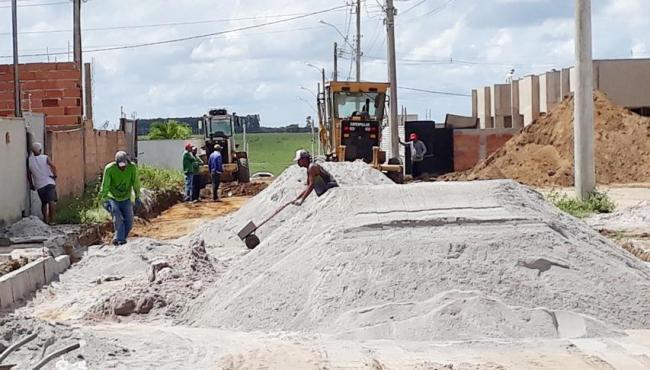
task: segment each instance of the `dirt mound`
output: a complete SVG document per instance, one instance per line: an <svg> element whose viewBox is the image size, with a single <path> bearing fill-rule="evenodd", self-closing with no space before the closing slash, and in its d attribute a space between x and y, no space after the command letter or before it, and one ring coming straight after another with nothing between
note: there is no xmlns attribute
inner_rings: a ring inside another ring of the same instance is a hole
<svg viewBox="0 0 650 370"><path fill-rule="evenodd" d="M532 186L573 186L573 98L567 98L547 115L540 118L508 142L499 150L470 170L443 176L442 179L454 181L509 178ZM642 182L650 181L650 119L635 114L613 103L602 92L595 92L594 97L596 171L598 184Z"/></svg>

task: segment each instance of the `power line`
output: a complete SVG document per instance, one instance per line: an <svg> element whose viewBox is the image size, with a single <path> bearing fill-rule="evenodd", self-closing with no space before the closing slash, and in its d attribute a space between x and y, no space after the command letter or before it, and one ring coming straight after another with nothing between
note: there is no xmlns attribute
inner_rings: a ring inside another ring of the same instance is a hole
<svg viewBox="0 0 650 370"><path fill-rule="evenodd" d="M471 95L469 94L458 93L452 92L439 91L431 90L416 88L400 86L397 87L400 89L412 91L440 95L452 96L463 97L471 97Z"/></svg>
<svg viewBox="0 0 650 370"><path fill-rule="evenodd" d="M422 0L420 1L411 7L402 12L401 11L401 15L407 14L407 13L420 6L424 4L427 0Z"/></svg>
<svg viewBox="0 0 650 370"><path fill-rule="evenodd" d="M216 23L236 21L242 21L273 18L283 18L310 14L308 13L291 13L289 14L283 14L263 16L236 18L229 18L197 21L175 22L140 25L129 25L105 27L85 28L83 30L84 32L93 31L106 31L110 30L133 29L151 28L173 26L192 25ZM37 34L60 33L72 32L72 29L61 29L57 30L28 31L20 32L20 34ZM0 35L8 35L11 33L5 32L4 33L0 33Z"/></svg>
<svg viewBox="0 0 650 370"><path fill-rule="evenodd" d="M288 22L334 11L345 7L347 6L339 6L327 9L304 14L299 16L265 23L237 28L223 31L196 35L173 39L152 42L137 44L119 46L86 50L84 52L88 53L130 49L169 44L187 41L212 37L226 34L236 32L259 28ZM60 52L62 53L21 55L21 57L28 57L62 55L69 54L66 52ZM13 56L0 56L0 58L7 58Z"/></svg>
<svg viewBox="0 0 650 370"><path fill-rule="evenodd" d="M62 1L60 2L41 3L37 4L24 4L18 5L19 8L24 7L30 7L47 6L56 5L69 4L67 5L72 4L68 1ZM2 5L0 8L11 8L11 5Z"/></svg>

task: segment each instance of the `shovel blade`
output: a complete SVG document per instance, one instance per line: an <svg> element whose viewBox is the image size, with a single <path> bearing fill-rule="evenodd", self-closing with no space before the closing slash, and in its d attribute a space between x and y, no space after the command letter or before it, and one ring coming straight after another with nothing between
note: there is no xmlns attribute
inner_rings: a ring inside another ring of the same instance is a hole
<svg viewBox="0 0 650 370"><path fill-rule="evenodd" d="M251 220L238 234L238 236L241 240L245 240L247 236L256 231L257 227Z"/></svg>

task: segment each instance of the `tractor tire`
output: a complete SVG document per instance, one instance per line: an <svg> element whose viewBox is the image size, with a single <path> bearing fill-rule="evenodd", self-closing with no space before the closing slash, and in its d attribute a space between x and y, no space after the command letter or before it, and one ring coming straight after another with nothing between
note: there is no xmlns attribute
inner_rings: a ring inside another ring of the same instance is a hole
<svg viewBox="0 0 650 370"><path fill-rule="evenodd" d="M240 183L249 183L250 181L250 171L248 159L244 158L240 158L237 162L238 167L237 176L237 181Z"/></svg>

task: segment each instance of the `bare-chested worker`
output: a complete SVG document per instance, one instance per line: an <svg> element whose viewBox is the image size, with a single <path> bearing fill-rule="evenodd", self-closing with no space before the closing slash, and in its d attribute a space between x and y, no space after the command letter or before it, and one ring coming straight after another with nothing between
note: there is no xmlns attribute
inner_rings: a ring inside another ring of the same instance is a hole
<svg viewBox="0 0 650 370"><path fill-rule="evenodd" d="M293 203L295 205L300 206L311 193L314 190L319 197L331 189L339 186L331 174L318 164L312 162L312 158L309 152L305 150L298 150L296 153L296 158L294 159L300 167L307 169L308 178L307 187L296 199Z"/></svg>

